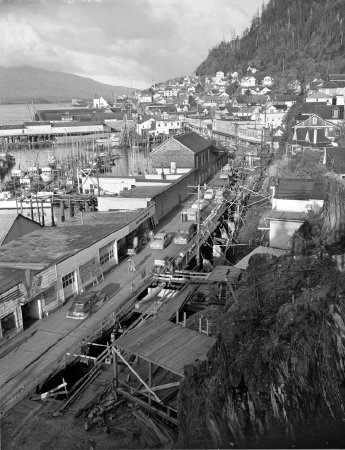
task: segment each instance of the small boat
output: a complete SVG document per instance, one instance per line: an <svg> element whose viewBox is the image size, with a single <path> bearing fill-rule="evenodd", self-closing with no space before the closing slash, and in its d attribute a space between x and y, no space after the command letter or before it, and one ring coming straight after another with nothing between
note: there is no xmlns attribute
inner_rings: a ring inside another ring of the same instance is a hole
<svg viewBox="0 0 345 450"><path fill-rule="evenodd" d="M0 153L0 175L4 175L14 166L15 162L15 158L11 155L6 152L2 152L4 153Z"/></svg>
<svg viewBox="0 0 345 450"><path fill-rule="evenodd" d="M41 170L41 175L40 173L41 178L44 183L49 183L53 181L55 176L55 174L53 168L49 166L45 167L42 167Z"/></svg>
<svg viewBox="0 0 345 450"><path fill-rule="evenodd" d="M0 201L9 200L13 198L14 197L13 192L9 191L4 191L0 192Z"/></svg>
<svg viewBox="0 0 345 450"><path fill-rule="evenodd" d="M25 172L21 169L20 168L16 169L12 169L11 174L12 178L18 178L16 179L20 178L19 179L24 177L25 176Z"/></svg>

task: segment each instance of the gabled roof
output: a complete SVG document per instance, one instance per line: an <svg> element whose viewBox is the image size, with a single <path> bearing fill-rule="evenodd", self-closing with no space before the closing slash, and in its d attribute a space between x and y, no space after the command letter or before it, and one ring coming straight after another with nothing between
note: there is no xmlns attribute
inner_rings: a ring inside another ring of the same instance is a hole
<svg viewBox="0 0 345 450"><path fill-rule="evenodd" d="M301 109L300 114L304 115L309 114L309 115L313 114L318 116L320 118L326 120L338 120L344 118L344 105L332 105L320 104L312 102L310 103L304 103ZM336 108L339 112L339 117L337 118L333 117L333 112Z"/></svg>
<svg viewBox="0 0 345 450"><path fill-rule="evenodd" d="M17 220L25 221L32 224L36 225L38 230L42 227L39 223L32 220L24 216L16 211L0 210L0 246L3 243L15 222ZM25 229L21 229L21 234L22 236L28 233L23 230Z"/></svg>
<svg viewBox="0 0 345 450"><path fill-rule="evenodd" d="M142 119L138 120L137 124L141 124L149 121L154 121L154 119L150 116L144 116Z"/></svg>
<svg viewBox="0 0 345 450"><path fill-rule="evenodd" d="M194 132L189 132L187 133L178 135L173 137L172 139L176 140L189 149L194 153L198 153L203 151L212 145L209 140L206 139Z"/></svg>
<svg viewBox="0 0 345 450"><path fill-rule="evenodd" d="M16 211L14 212L6 212L6 214L1 214L0 217L0 245L2 244L11 228L16 220L18 216L17 212Z"/></svg>
<svg viewBox="0 0 345 450"><path fill-rule="evenodd" d="M309 178L299 177L297 176L292 178L285 178L279 179L278 186L276 186L275 191L274 198L281 199L308 200L324 200L324 192L323 183L314 180Z"/></svg>
<svg viewBox="0 0 345 450"><path fill-rule="evenodd" d="M276 110L285 111L288 109L287 105L285 104L272 104L268 106L267 109L270 107L274 107Z"/></svg>

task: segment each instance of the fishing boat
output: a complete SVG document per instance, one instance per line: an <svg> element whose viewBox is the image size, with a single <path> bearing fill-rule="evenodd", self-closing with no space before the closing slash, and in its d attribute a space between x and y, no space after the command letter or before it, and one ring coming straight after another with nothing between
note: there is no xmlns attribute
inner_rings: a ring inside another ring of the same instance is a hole
<svg viewBox="0 0 345 450"><path fill-rule="evenodd" d="M48 166L47 167L43 167L42 166L40 175L43 182L45 183L49 183L53 181L54 179L54 171L52 167Z"/></svg>
<svg viewBox="0 0 345 450"><path fill-rule="evenodd" d="M6 174L10 170L11 170L15 163L15 159L14 156L11 155L6 152L2 152L1 154L0 152L0 176L2 176Z"/></svg>
<svg viewBox="0 0 345 450"><path fill-rule="evenodd" d="M22 169L18 168L13 168L11 172L11 175L12 179L20 179L24 177L25 176L25 172Z"/></svg>
<svg viewBox="0 0 345 450"><path fill-rule="evenodd" d="M97 138L94 142L98 145L114 147L120 145L120 137L115 134L116 133L111 133L109 137Z"/></svg>

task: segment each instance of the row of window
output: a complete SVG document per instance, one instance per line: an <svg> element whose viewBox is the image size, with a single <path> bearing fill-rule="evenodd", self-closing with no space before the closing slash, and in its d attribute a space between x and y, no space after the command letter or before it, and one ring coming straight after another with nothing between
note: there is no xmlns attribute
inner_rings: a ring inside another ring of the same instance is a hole
<svg viewBox="0 0 345 450"><path fill-rule="evenodd" d="M68 286L75 283L75 273L74 271L62 277L62 284L64 289ZM104 265L105 264L109 261L114 259L114 249L115 248L111 247L108 252L103 255L100 256L100 265Z"/></svg>
<svg viewBox="0 0 345 450"><path fill-rule="evenodd" d="M114 259L114 250L115 249L111 248L108 253L105 254L100 257L100 265L104 265L105 264L109 261Z"/></svg>
<svg viewBox="0 0 345 450"><path fill-rule="evenodd" d="M169 124L167 123L162 124L165 126L169 126ZM180 126L180 123L178 122L177 121L176 126ZM157 126L160 127L161 125L161 123L158 123ZM170 125L170 126L174 126L173 121Z"/></svg>

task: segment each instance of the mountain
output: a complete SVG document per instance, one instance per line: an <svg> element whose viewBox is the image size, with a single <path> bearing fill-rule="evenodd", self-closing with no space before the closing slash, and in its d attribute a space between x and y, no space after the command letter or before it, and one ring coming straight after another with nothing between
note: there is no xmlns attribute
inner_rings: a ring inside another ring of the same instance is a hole
<svg viewBox="0 0 345 450"><path fill-rule="evenodd" d="M129 93L130 88L119 86L113 86L101 83L91 79L71 74L60 72L55 72L26 66L21 67L9 68L0 67L0 103L17 103L35 100L38 102L46 102L69 101L73 98L84 99L92 99L95 93L107 99L111 99L115 96L121 95Z"/></svg>
<svg viewBox="0 0 345 450"><path fill-rule="evenodd" d="M262 9L261 14L257 13L252 20L251 26L245 30L242 36L234 36L230 42L223 41L210 50L206 59L196 70L197 76L213 74L217 71L222 71L226 73L235 71L245 74L249 65L259 70L254 76L271 75L282 84L298 79L302 82L311 80L315 77L327 78L328 73L341 73L345 71L344 51L345 47L344 29L345 15L344 0L270 0Z"/></svg>

